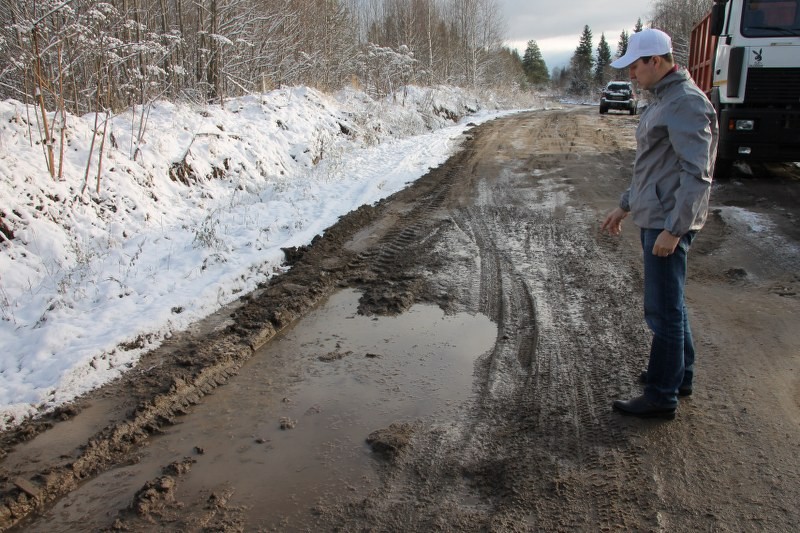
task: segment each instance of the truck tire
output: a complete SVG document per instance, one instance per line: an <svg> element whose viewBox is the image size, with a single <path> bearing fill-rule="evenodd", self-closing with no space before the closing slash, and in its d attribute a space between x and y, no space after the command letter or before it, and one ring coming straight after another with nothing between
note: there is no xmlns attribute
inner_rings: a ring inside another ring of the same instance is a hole
<svg viewBox="0 0 800 533"><path fill-rule="evenodd" d="M636 115L636 111L637 111L635 106L634 106L630 108L630 115Z"/></svg>
<svg viewBox="0 0 800 533"><path fill-rule="evenodd" d="M715 162L713 177L713 179L718 181L729 180L731 177L731 172L732 174L734 160L721 158L718 157Z"/></svg>
<svg viewBox="0 0 800 533"><path fill-rule="evenodd" d="M713 177L714 180L729 180L733 169L734 160L717 156L715 163ZM719 97L719 87L714 87L708 96L714 108L719 120L721 113L720 95Z"/></svg>
<svg viewBox="0 0 800 533"><path fill-rule="evenodd" d="M606 114L608 110L608 108L601 105L599 109L600 114Z"/></svg>

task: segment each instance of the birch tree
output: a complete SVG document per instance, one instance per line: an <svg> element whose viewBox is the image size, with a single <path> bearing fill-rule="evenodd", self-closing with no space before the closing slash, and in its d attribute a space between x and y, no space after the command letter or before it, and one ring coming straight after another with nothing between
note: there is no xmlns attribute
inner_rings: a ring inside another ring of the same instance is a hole
<svg viewBox="0 0 800 533"><path fill-rule="evenodd" d="M688 52L691 30L711 8L714 0L655 0L653 9L652 27L660 29L670 35L672 39L675 59L679 64L686 65L688 61Z"/></svg>

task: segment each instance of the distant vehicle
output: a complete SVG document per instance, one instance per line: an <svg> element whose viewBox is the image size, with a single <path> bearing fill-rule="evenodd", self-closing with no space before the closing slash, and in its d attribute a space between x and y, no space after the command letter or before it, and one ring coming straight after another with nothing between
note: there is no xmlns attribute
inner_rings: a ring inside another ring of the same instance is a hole
<svg viewBox="0 0 800 533"><path fill-rule="evenodd" d="M715 0L712 8L692 31L689 52L689 70L696 83L708 96L717 111L720 134L714 177L728 177L734 161L800 161L800 0Z"/></svg>
<svg viewBox="0 0 800 533"><path fill-rule="evenodd" d="M631 82L625 81L610 81L602 92L599 111L601 115L607 113L609 109L626 110L631 115L636 115L638 102L636 92Z"/></svg>

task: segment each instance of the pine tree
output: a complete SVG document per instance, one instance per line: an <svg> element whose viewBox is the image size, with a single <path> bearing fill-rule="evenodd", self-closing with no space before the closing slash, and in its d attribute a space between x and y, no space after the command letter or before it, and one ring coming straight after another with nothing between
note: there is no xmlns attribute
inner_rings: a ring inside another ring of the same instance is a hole
<svg viewBox="0 0 800 533"><path fill-rule="evenodd" d="M622 57L627 51L629 40L629 35L627 31L623 29L619 39L617 50L617 58Z"/></svg>
<svg viewBox="0 0 800 533"><path fill-rule="evenodd" d="M577 95L585 95L591 90L594 59L592 40L592 33L588 25L586 25L580 38L579 44L570 62L571 79L570 84L570 92Z"/></svg>
<svg viewBox="0 0 800 533"><path fill-rule="evenodd" d="M569 79L569 69L566 67L559 67L557 66L552 69L552 72L550 78L551 82L551 86L555 89L560 91L564 90L568 87Z"/></svg>
<svg viewBox="0 0 800 533"><path fill-rule="evenodd" d="M623 29L620 36L617 48L616 57L619 58L623 56L627 52L629 41L629 35L627 31ZM613 69L617 73L617 77L621 77L624 76L627 69Z"/></svg>
<svg viewBox="0 0 800 533"><path fill-rule="evenodd" d="M643 29L643 24L641 19L640 17L637 21L636 25L634 29L634 33L638 33L642 31Z"/></svg>
<svg viewBox="0 0 800 533"><path fill-rule="evenodd" d="M540 85L546 83L550 80L549 72L538 45L534 39L527 43L527 47L524 54L522 62L524 71L529 82L534 85Z"/></svg>
<svg viewBox="0 0 800 533"><path fill-rule="evenodd" d="M609 81L610 81L612 69L610 65L611 61L611 50L603 34L601 34L601 38L597 50L597 55L594 78L596 86L604 86Z"/></svg>

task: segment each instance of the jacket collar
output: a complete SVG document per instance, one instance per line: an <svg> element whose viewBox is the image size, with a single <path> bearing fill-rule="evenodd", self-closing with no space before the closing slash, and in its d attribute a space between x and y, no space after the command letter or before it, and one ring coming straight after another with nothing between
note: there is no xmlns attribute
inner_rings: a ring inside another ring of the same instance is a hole
<svg viewBox="0 0 800 533"><path fill-rule="evenodd" d="M656 83L652 90L652 92L656 98L661 99L666 91L675 84L680 83L689 79L688 72L684 69L679 69L676 65L676 69L671 71L666 75L660 81Z"/></svg>

